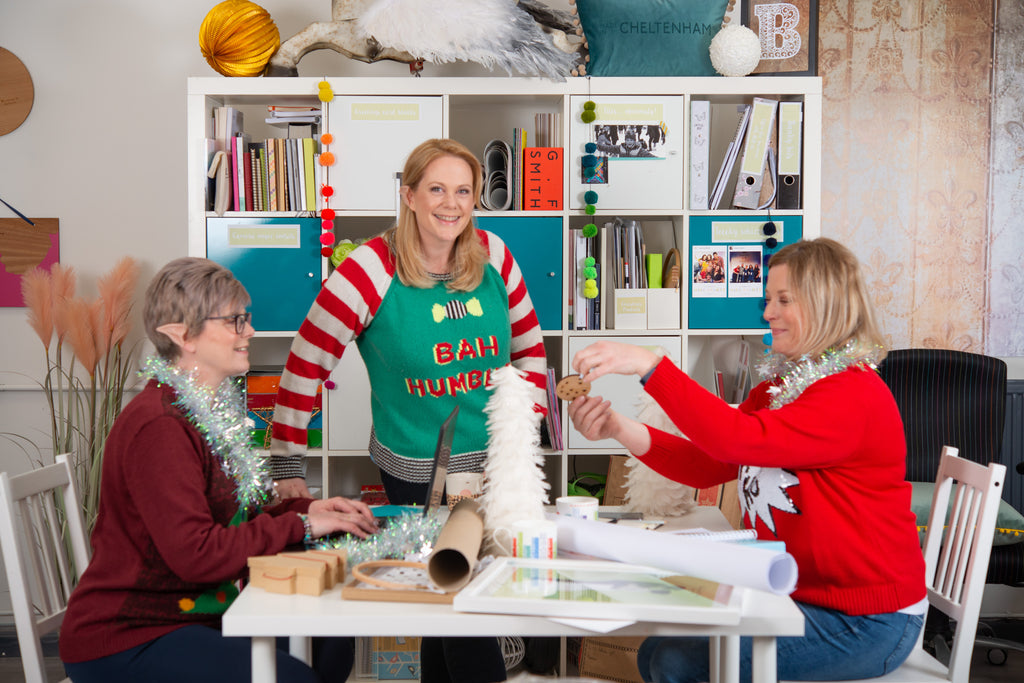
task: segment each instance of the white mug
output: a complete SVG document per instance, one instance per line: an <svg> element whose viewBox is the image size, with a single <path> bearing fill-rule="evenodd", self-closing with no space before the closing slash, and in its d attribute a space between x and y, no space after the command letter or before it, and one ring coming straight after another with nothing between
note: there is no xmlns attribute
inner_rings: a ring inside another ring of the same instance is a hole
<svg viewBox="0 0 1024 683"><path fill-rule="evenodd" d="M561 515L588 520L596 520L598 516L598 498L589 496L564 496L556 499L556 512Z"/></svg>
<svg viewBox="0 0 1024 683"><path fill-rule="evenodd" d="M538 559L555 559L557 555L557 526L554 522L547 520L522 520L512 524L510 530L512 541L512 556L517 558Z"/></svg>
<svg viewBox="0 0 1024 683"><path fill-rule="evenodd" d="M480 473L463 472L459 473L451 473L446 476L446 492L448 496L478 496L482 491L482 481L483 475Z"/></svg>

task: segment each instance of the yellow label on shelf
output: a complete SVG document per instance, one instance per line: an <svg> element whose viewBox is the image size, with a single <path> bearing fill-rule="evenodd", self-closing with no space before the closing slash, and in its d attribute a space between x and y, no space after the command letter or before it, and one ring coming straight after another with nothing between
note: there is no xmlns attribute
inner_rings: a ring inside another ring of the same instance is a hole
<svg viewBox="0 0 1024 683"><path fill-rule="evenodd" d="M351 108L351 119L365 121L418 121L420 117L420 107L418 103L410 102L395 103L391 102L372 102L368 103L352 103Z"/></svg>
<svg viewBox="0 0 1024 683"><path fill-rule="evenodd" d="M300 244L300 225L244 225L232 226L228 227L227 242L229 247L234 248L298 248Z"/></svg>
<svg viewBox="0 0 1024 683"><path fill-rule="evenodd" d="M711 239L713 243L754 242L763 242L765 238L763 231L764 222L754 221L712 221L711 226ZM784 240L783 232L784 221L778 217L773 217L777 230L774 236L781 244Z"/></svg>
<svg viewBox="0 0 1024 683"><path fill-rule="evenodd" d="M596 120L639 122L643 121L652 122L661 122L663 118L663 105L659 103L614 103L602 102L597 104L595 112Z"/></svg>

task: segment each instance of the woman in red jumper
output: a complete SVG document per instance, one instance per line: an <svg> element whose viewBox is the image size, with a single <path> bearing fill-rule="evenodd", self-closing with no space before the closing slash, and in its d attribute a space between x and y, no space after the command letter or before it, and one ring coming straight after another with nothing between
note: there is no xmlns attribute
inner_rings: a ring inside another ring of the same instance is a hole
<svg viewBox="0 0 1024 683"><path fill-rule="evenodd" d="M93 557L70 599L60 636L60 655L74 683L182 682L241 683L250 681L250 640L221 636L220 618L238 592L234 582L246 575L249 556L272 554L328 533L349 532L364 538L377 528L367 505L341 498L318 500L291 498L270 506L271 481L262 456L250 448L244 406L232 378L249 370L248 346L253 333L247 292L226 268L206 259L184 258L172 261L158 273L147 290L143 314L147 334L159 355L148 360L143 373L150 381L119 415L105 445L99 513L91 539ZM315 671L281 649L277 658L278 680L295 682L346 681L352 662L351 639L314 639Z"/></svg>
<svg viewBox="0 0 1024 683"><path fill-rule="evenodd" d="M778 639L778 677L793 680L836 680L877 677L897 668L914 648L927 609L923 559L910 503L911 485L905 481L905 439L900 415L889 390L873 368L885 355L872 307L856 257L836 241L820 238L791 244L773 255L769 263L764 318L771 326L772 352L759 369L765 378L737 408L729 406L665 359L642 347L600 342L581 350L572 361L585 382L610 373L640 376L645 388L688 439L679 438L620 415L598 396L579 397L568 408L576 428L590 439L615 438L651 468L676 481L702 489L738 478L739 497L746 524L765 540L782 540L797 562L800 577L792 597L805 616L805 636ZM644 680L661 683L709 680L707 638L647 638L638 652L638 665ZM750 680L751 640L744 638L741 645L741 680Z"/></svg>

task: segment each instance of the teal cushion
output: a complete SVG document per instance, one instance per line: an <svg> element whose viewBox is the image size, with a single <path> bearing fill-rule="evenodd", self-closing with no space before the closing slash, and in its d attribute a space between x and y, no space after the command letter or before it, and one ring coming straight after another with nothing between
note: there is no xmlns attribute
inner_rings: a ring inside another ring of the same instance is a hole
<svg viewBox="0 0 1024 683"><path fill-rule="evenodd" d="M590 61L587 67L588 74L596 76L717 76L711 63L709 51L711 40L721 28L728 0L577 0L576 5L583 31L589 46Z"/></svg>
<svg viewBox="0 0 1024 683"><path fill-rule="evenodd" d="M1024 516L1004 500L1000 500L993 543L994 546L1015 544L1024 541ZM916 516L920 539L922 544L927 527L935 485L934 482L912 482L913 489L912 500L912 509ZM949 511L947 510L947 523Z"/></svg>

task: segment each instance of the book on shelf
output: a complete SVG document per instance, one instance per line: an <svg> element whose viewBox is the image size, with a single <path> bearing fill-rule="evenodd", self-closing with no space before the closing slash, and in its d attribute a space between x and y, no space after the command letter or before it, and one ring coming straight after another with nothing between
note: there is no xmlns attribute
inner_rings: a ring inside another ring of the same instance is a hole
<svg viewBox="0 0 1024 683"><path fill-rule="evenodd" d="M305 181L304 185L305 189L305 206L307 211L311 211L315 210L316 204L316 186L314 180L314 167L315 161L318 156L315 149L316 145L313 138L303 138L302 141L304 163Z"/></svg>
<svg viewBox="0 0 1024 683"><path fill-rule="evenodd" d="M559 211L562 207L563 183L562 185L563 172L562 149L555 147L527 147L524 151L523 210L544 210Z"/></svg>
<svg viewBox="0 0 1024 683"><path fill-rule="evenodd" d="M245 190L246 184L245 151L250 140L249 134L240 133L231 138L231 149L233 185L233 207L235 211L247 211Z"/></svg>
<svg viewBox="0 0 1024 683"><path fill-rule="evenodd" d="M555 450L561 450L563 446L561 430L560 405L560 401L555 393L556 379L554 368L548 366L547 371L547 383L548 411L546 416L546 420L551 446Z"/></svg>
<svg viewBox="0 0 1024 683"><path fill-rule="evenodd" d="M513 132L512 145L512 209L516 211L523 210L523 192L524 152L526 145L526 130L522 128L515 128Z"/></svg>
<svg viewBox="0 0 1024 683"><path fill-rule="evenodd" d="M534 141L536 147L554 147L558 148L562 147L562 138L561 113L539 113L535 114L535 132Z"/></svg>
<svg viewBox="0 0 1024 683"><path fill-rule="evenodd" d="M277 166L276 174L277 182L277 211L288 211L289 207L287 171L287 155L285 147L285 139L279 138L274 138L274 143Z"/></svg>
<svg viewBox="0 0 1024 683"><path fill-rule="evenodd" d="M739 117L735 134L728 147L717 177L709 204L710 209L720 208L721 201L726 187L732 176L732 170L740 147L744 138L751 111L751 105L742 105L739 109Z"/></svg>
<svg viewBox="0 0 1024 683"><path fill-rule="evenodd" d="M250 211L257 210L254 201L254 176L252 158L251 143L247 143L243 152L243 174L242 182L244 186L244 193L245 205L243 210Z"/></svg>

